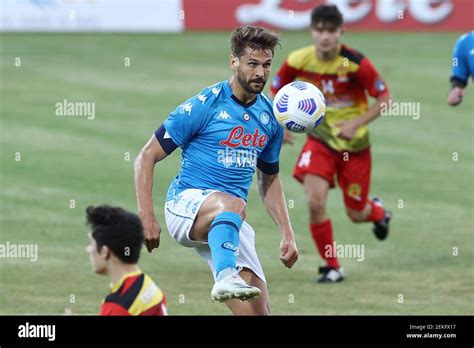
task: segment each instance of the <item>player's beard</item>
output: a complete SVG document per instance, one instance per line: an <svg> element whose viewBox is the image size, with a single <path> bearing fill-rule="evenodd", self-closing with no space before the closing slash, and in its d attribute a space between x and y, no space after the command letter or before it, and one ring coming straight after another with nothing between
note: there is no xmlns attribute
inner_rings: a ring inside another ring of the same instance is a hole
<svg viewBox="0 0 474 348"><path fill-rule="evenodd" d="M264 88L267 81L263 79L265 78L258 78L247 80L240 70L238 70L237 75L237 79L242 88L248 93L253 94L257 94L263 91ZM262 83L260 88L255 88L250 84L253 82L260 82Z"/></svg>

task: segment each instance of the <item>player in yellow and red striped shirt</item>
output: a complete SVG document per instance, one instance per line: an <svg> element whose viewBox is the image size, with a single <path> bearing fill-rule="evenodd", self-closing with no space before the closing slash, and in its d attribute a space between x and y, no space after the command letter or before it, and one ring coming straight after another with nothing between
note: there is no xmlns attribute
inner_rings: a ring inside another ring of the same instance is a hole
<svg viewBox="0 0 474 348"><path fill-rule="evenodd" d="M388 87L368 58L357 51L341 43L343 17L335 5L321 5L313 10L311 16L311 34L316 44L291 52L275 77L270 92L274 96L282 86L295 80L302 80L315 84L324 94L327 106L326 116L323 122L309 135L294 169L294 177L305 186L310 215L310 229L320 255L328 264L321 268L319 282L336 282L344 279L344 273L339 263L334 248L332 226L325 209L328 190L335 186L335 177L343 193L345 206L348 216L354 222L373 222L375 236L382 241L387 237L391 213L384 209L382 201L378 198L368 199L371 168L371 159L368 123L378 117L383 103L387 103L390 97ZM369 107L366 94L376 98L376 102ZM292 135L286 131L285 138L286 142L292 142Z"/></svg>
<svg viewBox="0 0 474 348"><path fill-rule="evenodd" d="M142 224L137 215L128 212L121 208L104 205L96 207L88 207L86 211L87 215L87 221L91 228L89 236L89 244L87 248L93 269L96 273L106 275L112 280L111 292L105 299L100 308L100 315L143 316L161 316L167 314L166 299L163 293L150 277L142 272L137 265L144 237Z"/></svg>

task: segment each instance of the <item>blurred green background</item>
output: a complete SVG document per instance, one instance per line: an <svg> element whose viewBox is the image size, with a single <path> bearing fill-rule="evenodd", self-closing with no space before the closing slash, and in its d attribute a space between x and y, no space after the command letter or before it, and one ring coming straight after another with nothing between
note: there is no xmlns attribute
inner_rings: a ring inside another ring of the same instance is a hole
<svg viewBox="0 0 474 348"><path fill-rule="evenodd" d="M93 274L86 254L87 236L84 212L86 205L108 203L136 211L133 181L133 160L153 132L176 106L205 87L230 77L228 33L185 33L181 34L1 34L0 45L0 167L0 242L38 244L39 258L37 262L21 259L0 259L0 314L62 314L66 306L81 314L97 314L100 303L109 290L107 279ZM267 276L272 314L472 314L474 310L473 254L474 249L473 110L472 86L468 86L463 103L455 108L448 107L445 101L449 87L451 52L458 33L347 33L343 42L367 55L385 78L396 101L420 103L421 117L382 117L370 125L373 147L372 192L382 197L394 214L390 237L382 243L375 239L369 224L355 225L345 216L340 189L331 190L327 209L333 222L336 243L344 244L364 244L366 260L340 259L348 275L346 282L320 286L314 282L320 261L308 229L308 216L303 188L290 176L305 136L298 136L295 145L282 148L281 173L287 199L295 205L290 211L301 257L293 269L287 270L279 261L279 232L266 214L255 183L250 190L248 220L257 232L257 250ZM192 250L179 246L167 233L163 216L164 197L169 184L179 168L180 150L155 168L154 209L163 228L161 247L150 254L143 250L140 264L167 294L169 314L230 314L228 307L210 302L212 277L206 263ZM282 36L282 48L276 51L272 77L290 51L312 43L307 32L284 32ZM55 116L55 104L64 100L95 102L96 118ZM15 58L20 58L22 66L15 66ZM15 161L16 152L21 153L21 161ZM453 161L453 153L458 153L458 161ZM70 208L70 200L75 200L75 208ZM73 294L76 303L69 303ZM398 302L400 293L405 301Z"/></svg>

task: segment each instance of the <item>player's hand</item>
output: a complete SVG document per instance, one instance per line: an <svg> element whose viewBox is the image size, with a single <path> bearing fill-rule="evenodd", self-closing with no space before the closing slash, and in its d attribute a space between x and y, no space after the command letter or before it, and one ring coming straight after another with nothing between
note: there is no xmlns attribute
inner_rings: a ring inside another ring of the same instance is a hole
<svg viewBox="0 0 474 348"><path fill-rule="evenodd" d="M298 258L298 252L295 241L293 238L286 238L284 237L281 242L280 245L281 254L280 257L281 262L288 268L290 268L294 265Z"/></svg>
<svg viewBox="0 0 474 348"><path fill-rule="evenodd" d="M350 121L343 121L338 123L334 126L340 128L339 132L337 136L343 139L348 140L350 141L354 136L358 128L356 124L354 122Z"/></svg>
<svg viewBox="0 0 474 348"><path fill-rule="evenodd" d="M158 222L153 214L149 215L145 215L141 216L142 223L144 228L144 232L145 238L144 243L149 253L151 253L154 248L158 248L160 244L160 238L161 228Z"/></svg>
<svg viewBox="0 0 474 348"><path fill-rule="evenodd" d="M463 89L459 87L455 87L450 90L447 100L448 104L452 106L455 106L461 103L462 99L464 95L464 89Z"/></svg>
<svg viewBox="0 0 474 348"><path fill-rule="evenodd" d="M286 129L284 131L284 135L283 142L284 144L288 144L293 145L294 143L294 136L291 132Z"/></svg>

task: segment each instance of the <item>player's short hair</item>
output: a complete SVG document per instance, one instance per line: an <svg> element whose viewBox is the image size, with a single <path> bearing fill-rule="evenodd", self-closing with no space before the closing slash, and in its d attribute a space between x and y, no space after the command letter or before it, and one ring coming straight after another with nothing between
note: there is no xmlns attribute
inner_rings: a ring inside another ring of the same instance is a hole
<svg viewBox="0 0 474 348"><path fill-rule="evenodd" d="M91 229L91 234L97 244L98 252L105 245L112 250L115 256L123 262L129 264L136 264L139 258L140 252L144 238L143 227L141 221L138 216L119 207L112 207L108 205L95 206L88 206L86 210L87 222Z"/></svg>
<svg viewBox="0 0 474 348"><path fill-rule="evenodd" d="M275 46L280 43L280 38L276 33L259 26L246 25L248 26L237 27L231 34L230 39L232 55L240 58L244 53L246 48L249 47L254 50L259 49L265 50L270 49L273 56Z"/></svg>
<svg viewBox="0 0 474 348"><path fill-rule="evenodd" d="M341 27L343 23L343 17L341 13L338 9L336 5L324 5L324 4L314 8L311 13L311 26L314 27L318 24L322 22L323 25L329 24L337 28Z"/></svg>

